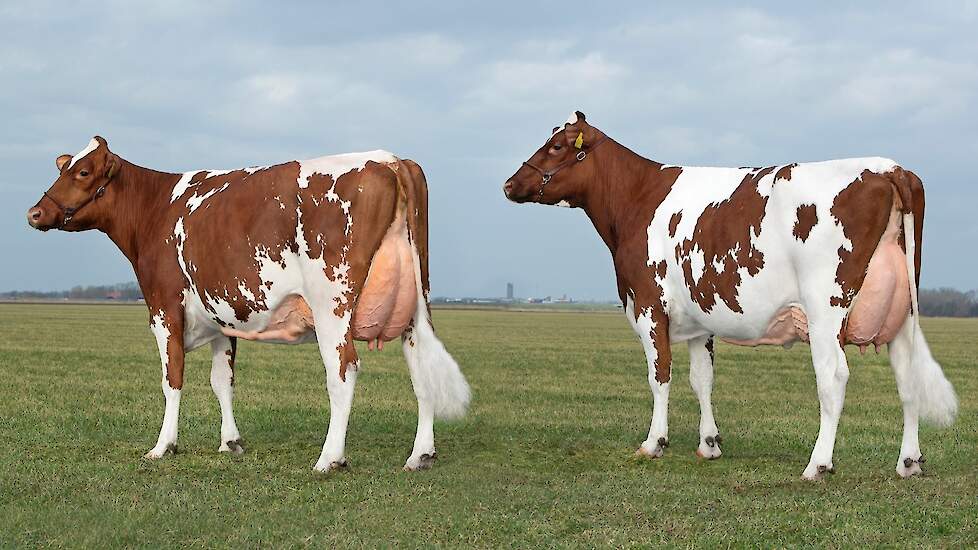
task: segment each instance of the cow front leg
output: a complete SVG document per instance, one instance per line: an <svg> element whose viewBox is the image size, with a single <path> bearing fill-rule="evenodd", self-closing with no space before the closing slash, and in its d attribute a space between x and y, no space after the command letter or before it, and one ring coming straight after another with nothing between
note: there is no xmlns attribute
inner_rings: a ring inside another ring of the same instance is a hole
<svg viewBox="0 0 978 550"><path fill-rule="evenodd" d="M671 353L668 334L668 319L663 312L656 311L652 306L635 313L633 303L629 297L626 314L643 345L648 365L648 376L653 402L653 413L648 436L637 451L637 455L652 458L660 458L668 445L668 403L671 374Z"/></svg>
<svg viewBox="0 0 978 550"><path fill-rule="evenodd" d="M690 357L690 384L699 402L701 413L699 428L699 445L696 451L697 456L709 460L718 458L722 455L720 445L721 439L714 417L711 399L714 375L713 357L714 341L712 336L703 336L689 341L688 345Z"/></svg>
<svg viewBox="0 0 978 550"><path fill-rule="evenodd" d="M845 312L830 311L816 316L809 313L809 329L812 359L815 372L820 408L820 424L819 433L808 465L803 472L802 477L808 480L819 480L827 473L834 473L833 453L838 425L843 407L849 371L845 354L840 344L839 333L842 328Z"/></svg>
<svg viewBox="0 0 978 550"><path fill-rule="evenodd" d="M156 445L144 455L145 458L154 459L160 458L169 453L176 454L177 450L178 421L184 369L184 353L182 312L167 312L161 311L151 319L151 329L157 341L162 365L162 390L165 400L164 418Z"/></svg>
<svg viewBox="0 0 978 550"><path fill-rule="evenodd" d="M220 337L211 342L212 352L212 367L210 377L211 387L218 401L222 415L219 452L226 452L236 455L241 455L244 451L242 440L234 419L232 406L234 385L234 365L236 350L236 339Z"/></svg>

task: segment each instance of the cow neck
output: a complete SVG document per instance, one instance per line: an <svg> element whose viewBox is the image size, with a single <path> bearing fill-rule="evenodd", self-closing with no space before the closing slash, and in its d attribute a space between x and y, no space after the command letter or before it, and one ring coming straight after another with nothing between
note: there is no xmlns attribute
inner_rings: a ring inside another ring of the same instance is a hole
<svg viewBox="0 0 978 550"><path fill-rule="evenodd" d="M638 235L644 236L652 215L670 189L675 178L663 177L661 170L663 165L640 156L612 139L601 153L590 158L595 162L594 179L588 183L582 207L613 256L625 241Z"/></svg>
<svg viewBox="0 0 978 550"><path fill-rule="evenodd" d="M158 234L169 206L170 192L180 177L178 174L165 173L141 167L124 160L113 184L115 193L113 202L106 205L108 211L99 227L117 246L135 267L139 256L154 242L161 242L162 236Z"/></svg>

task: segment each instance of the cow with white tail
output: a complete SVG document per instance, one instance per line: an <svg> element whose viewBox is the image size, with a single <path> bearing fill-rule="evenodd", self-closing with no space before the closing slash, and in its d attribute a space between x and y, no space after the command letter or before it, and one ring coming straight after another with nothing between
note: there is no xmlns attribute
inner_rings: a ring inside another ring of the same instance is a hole
<svg viewBox="0 0 978 550"><path fill-rule="evenodd" d="M583 113L576 112L504 183L505 196L518 203L532 202L583 209L612 253L620 297L629 320L645 348L654 409L649 434L637 452L652 459L662 456L668 444L667 406L671 379L671 343L688 342L691 357L690 382L701 406L699 457L719 458L721 440L711 405L714 335L736 345L790 345L798 340L810 343L820 405L820 430L803 477L812 481L834 471L833 450L849 373L844 346L887 346L904 411L904 433L896 470L902 478L920 474L923 460L918 441L918 418L943 426L952 424L957 411L956 394L929 350L920 326L917 302L925 196L918 176L885 158L865 158L753 168L709 168L666 165L640 157L587 122Z"/></svg>
<svg viewBox="0 0 978 550"><path fill-rule="evenodd" d="M210 380L222 412L220 452L243 453L242 441L231 410L237 338L285 343L317 342L325 367L331 414L324 445L314 469L325 472L344 467L347 426L360 360L353 341L367 341L372 350L400 336L418 403L418 426L414 447L404 467L409 471L431 467L435 458L433 418L459 418L467 408L470 390L456 363L433 332L428 302L427 185L419 165L383 151L341 155L238 170L204 170L173 174L138 167L112 152L103 138L95 137L80 153L56 158L60 176L27 215L29 224L37 229L75 231L95 229L105 232L131 262L147 304L161 359L165 413L157 444L144 456L155 459L177 451L178 416L184 377L185 352L210 343L213 358Z"/></svg>

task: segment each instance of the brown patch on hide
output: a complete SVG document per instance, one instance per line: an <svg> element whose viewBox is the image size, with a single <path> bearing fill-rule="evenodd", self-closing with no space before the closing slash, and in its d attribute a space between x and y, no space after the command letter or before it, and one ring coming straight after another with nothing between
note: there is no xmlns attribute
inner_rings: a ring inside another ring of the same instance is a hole
<svg viewBox="0 0 978 550"><path fill-rule="evenodd" d="M592 204L606 201L617 205L614 212L604 213L586 209L599 233L612 250L620 295L624 304L627 297L631 296L636 320L646 311L651 315L654 326L650 335L657 354L652 364L658 383L667 383L671 378L671 366L672 358L669 340L669 319L665 310L664 293L659 281L666 276L667 266L664 259L649 265L647 231L657 208L662 202L683 170L678 167L665 168L657 164L650 164L650 175L641 185L625 190L625 196L617 195L613 197L598 195L598 191L607 191L595 186L590 189ZM604 154L613 149L606 148Z"/></svg>
<svg viewBox="0 0 978 550"><path fill-rule="evenodd" d="M350 369L357 370L359 363L359 357L352 339L352 331L347 331L345 342L337 346L337 351L339 355L340 362L339 371L339 375L342 381L346 382L345 373Z"/></svg>
<svg viewBox="0 0 978 550"><path fill-rule="evenodd" d="M671 216L668 228L669 237L675 237L677 229L682 217L682 211L678 211Z"/></svg>
<svg viewBox="0 0 978 550"><path fill-rule="evenodd" d="M796 222L793 229L793 234L795 238L803 242L807 240L813 228L817 223L818 220L816 210L816 206L812 204L798 206L796 214Z"/></svg>
<svg viewBox="0 0 978 550"><path fill-rule="evenodd" d="M233 337L229 339L230 341L230 349L226 352L228 357L228 362L231 373L230 385L233 387L235 382L235 365L237 346L237 338Z"/></svg>
<svg viewBox="0 0 978 550"><path fill-rule="evenodd" d="M837 195L830 211L837 224L842 227L844 235L852 244L852 250L846 250L845 246L838 249L839 263L836 273L836 282L841 286L841 295L830 297L830 305L839 307L848 308L861 287L867 271L870 260L885 230L893 202L894 190L887 177L865 170L859 177Z"/></svg>
<svg viewBox="0 0 978 550"><path fill-rule="evenodd" d="M285 267L284 253L299 251L295 242L296 213L295 182L299 172L298 162L291 162L250 173L242 169L207 178L207 172L198 172L190 179L190 187L174 205L179 206L184 228L182 259L197 291L203 298L204 307L217 317L218 311L211 305L210 300L222 301L231 306L236 320L244 322L255 312L267 310L266 292L269 288L259 274L261 261L270 261ZM210 194L195 210L181 203ZM229 228L240 228L240 233L234 238L222 238ZM215 231L216 225L224 229Z"/></svg>
<svg viewBox="0 0 978 550"><path fill-rule="evenodd" d="M781 180L790 181L792 177L792 172L793 168L797 167L797 163L791 163L793 164L786 165L779 168L775 175L775 180Z"/></svg>
<svg viewBox="0 0 978 550"><path fill-rule="evenodd" d="M756 276L764 266L764 254L754 247L754 240L759 234L768 198L758 193L758 182L773 171L773 166L748 173L728 199L708 206L698 219L692 236L676 246L676 255L681 264L691 299L705 312L711 312L719 297L732 311L744 313L739 301L737 289L741 282L740 269L745 269L750 276ZM698 281L693 277L691 255L700 251L704 258L704 270Z"/></svg>

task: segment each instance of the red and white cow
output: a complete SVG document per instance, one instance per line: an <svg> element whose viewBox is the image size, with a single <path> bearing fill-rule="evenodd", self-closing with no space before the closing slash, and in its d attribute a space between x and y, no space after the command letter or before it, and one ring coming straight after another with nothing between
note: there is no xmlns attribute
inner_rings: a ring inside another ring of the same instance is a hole
<svg viewBox="0 0 978 550"><path fill-rule="evenodd" d="M58 156L59 177L27 215L29 224L38 229L99 230L107 234L131 262L147 303L162 362L165 412L158 442L145 456L154 459L175 451L185 352L209 343L213 353L211 384L222 409L221 451L242 453L240 436L232 414L233 374L236 337L290 343L317 341L324 362L331 414L325 442L315 469L324 472L345 466L345 437L359 362L354 339L379 344L400 336L420 409L414 448L404 467L409 470L431 467L434 459L433 417L461 417L469 401L469 388L456 363L433 333L428 302L427 188L419 165L382 151L331 156L264 167L169 174L136 166L110 151L105 140L96 136L79 154Z"/></svg>
<svg viewBox="0 0 978 550"><path fill-rule="evenodd" d="M583 208L613 255L619 292L629 320L645 347L654 412L648 437L637 453L659 458L668 444L667 406L671 374L670 343L688 342L691 359L690 380L701 406L699 455L708 459L720 457L720 438L712 413L713 335L740 345L777 344L787 346L798 340L810 342L822 415L819 434L803 478L816 479L833 470L832 453L849 373L843 346L887 345L904 409L904 435L896 471L905 477L919 473L918 416L943 426L953 422L958 404L952 387L931 355L918 322L916 295L919 279L924 197L920 179L891 160L880 158L851 159L760 168L713 168L668 166L641 157L603 134L578 111L503 185L509 200Z"/></svg>

